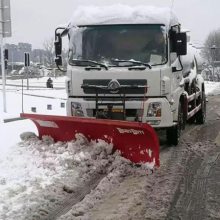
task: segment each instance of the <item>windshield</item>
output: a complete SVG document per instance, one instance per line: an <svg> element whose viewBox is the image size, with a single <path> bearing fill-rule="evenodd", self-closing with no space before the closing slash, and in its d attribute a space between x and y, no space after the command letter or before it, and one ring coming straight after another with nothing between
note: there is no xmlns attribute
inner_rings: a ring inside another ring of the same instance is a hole
<svg viewBox="0 0 220 220"><path fill-rule="evenodd" d="M109 66L127 66L138 65L134 62L124 62L129 60L138 61L143 63L147 63L151 65L159 65L163 64L167 62L167 48L165 31L165 27L162 25L95 25L97 26L78 27L71 30L69 34L70 38L69 63L72 65L79 65L79 62L76 64L75 60L90 60L105 64Z"/></svg>

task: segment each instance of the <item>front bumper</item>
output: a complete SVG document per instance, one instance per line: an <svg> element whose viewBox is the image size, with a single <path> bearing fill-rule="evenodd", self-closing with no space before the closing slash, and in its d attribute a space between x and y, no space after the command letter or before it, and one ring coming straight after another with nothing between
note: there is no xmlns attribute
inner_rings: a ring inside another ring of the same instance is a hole
<svg viewBox="0 0 220 220"><path fill-rule="evenodd" d="M152 127L159 128L171 127L175 124L173 121L173 111L171 110L171 106L167 99L165 98L148 98L144 101L136 101L134 100L130 101L126 101L125 105L126 115L126 120L131 121L133 121L138 118L139 121L150 124ZM81 106L81 112L82 110L84 116L87 117L95 117L96 113L96 106L95 101L91 101L85 100L81 98L69 98L67 101L67 115L69 116L73 116L72 103L79 103ZM155 103L153 102L161 103L161 116L159 117L147 117L147 114L150 103ZM113 105L116 110L122 109L121 102L119 101L115 101L120 105ZM103 106L98 108L103 110L107 110L107 105L101 105ZM107 101L103 101L102 103L108 103Z"/></svg>

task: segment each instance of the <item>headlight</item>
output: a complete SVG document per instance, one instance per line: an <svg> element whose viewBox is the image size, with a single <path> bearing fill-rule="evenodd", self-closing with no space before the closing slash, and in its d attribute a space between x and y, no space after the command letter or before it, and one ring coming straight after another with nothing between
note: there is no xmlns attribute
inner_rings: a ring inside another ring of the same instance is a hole
<svg viewBox="0 0 220 220"><path fill-rule="evenodd" d="M161 117L161 110L162 106L161 102L153 102L149 104L147 113L147 117Z"/></svg>
<svg viewBox="0 0 220 220"><path fill-rule="evenodd" d="M72 116L84 116L84 113L83 113L81 104L76 102L71 102L71 110Z"/></svg>

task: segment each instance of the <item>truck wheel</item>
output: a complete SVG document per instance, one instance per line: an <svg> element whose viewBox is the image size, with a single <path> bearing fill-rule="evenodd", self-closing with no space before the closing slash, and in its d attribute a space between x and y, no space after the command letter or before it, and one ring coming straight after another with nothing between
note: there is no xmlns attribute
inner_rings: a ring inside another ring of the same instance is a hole
<svg viewBox="0 0 220 220"><path fill-rule="evenodd" d="M205 93L203 90L201 100L201 109L197 112L195 116L196 120L196 123L199 124L203 124L205 123L206 115L206 100Z"/></svg>
<svg viewBox="0 0 220 220"><path fill-rule="evenodd" d="M190 124L196 123L195 122L195 118L196 120L195 115L194 115L186 121Z"/></svg>
<svg viewBox="0 0 220 220"><path fill-rule="evenodd" d="M178 120L177 125L174 126L167 129L166 132L166 133L168 144L177 145L178 145L181 133L181 130L183 130L184 126L183 110L182 107L181 102L179 105L178 112Z"/></svg>

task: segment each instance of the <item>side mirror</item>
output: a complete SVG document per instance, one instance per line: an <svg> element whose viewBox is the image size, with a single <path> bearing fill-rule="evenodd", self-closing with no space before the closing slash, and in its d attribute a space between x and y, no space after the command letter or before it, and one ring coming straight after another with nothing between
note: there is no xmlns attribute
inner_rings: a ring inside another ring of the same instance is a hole
<svg viewBox="0 0 220 220"><path fill-rule="evenodd" d="M56 65L60 65L58 66L62 65L62 55L61 57L62 51L62 38L60 33L55 33L55 40L54 44L55 48L55 57L56 55L55 61Z"/></svg>
<svg viewBox="0 0 220 220"><path fill-rule="evenodd" d="M62 59L61 55L57 55L55 59L55 62L57 66L62 66Z"/></svg>
<svg viewBox="0 0 220 220"><path fill-rule="evenodd" d="M186 33L176 33L174 39L175 43L174 41L175 52L176 52L178 56L181 55L186 55L187 53L187 37Z"/></svg>

